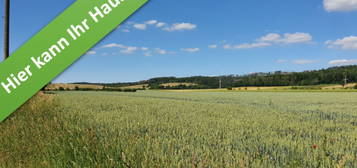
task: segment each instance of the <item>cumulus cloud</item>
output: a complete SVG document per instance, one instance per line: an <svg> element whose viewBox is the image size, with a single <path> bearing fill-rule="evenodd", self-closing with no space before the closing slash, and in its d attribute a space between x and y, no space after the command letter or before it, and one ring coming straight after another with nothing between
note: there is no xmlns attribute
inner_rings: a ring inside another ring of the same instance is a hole
<svg viewBox="0 0 357 168"><path fill-rule="evenodd" d="M246 43L235 45L227 44L222 47L225 49L247 49L258 48L267 47L271 46L275 44L292 44L303 43L307 43L312 41L312 36L308 33L286 33L282 35L275 33L270 33L266 35L259 38L254 42L250 43Z"/></svg>
<svg viewBox="0 0 357 168"><path fill-rule="evenodd" d="M295 33L285 33L283 36L275 33L271 33L264 36L259 39L258 40L258 41L263 42L280 43L286 44L301 43L311 42L312 38L312 36L308 33L302 33L299 32Z"/></svg>
<svg viewBox="0 0 357 168"><path fill-rule="evenodd" d="M200 51L200 49L198 48L182 48L181 51L183 51L187 52L192 53Z"/></svg>
<svg viewBox="0 0 357 168"><path fill-rule="evenodd" d="M325 10L326 10L330 12L339 11L350 11L357 10L357 0L324 0L324 6Z"/></svg>
<svg viewBox="0 0 357 168"><path fill-rule="evenodd" d="M131 22L127 22L127 24L120 27L125 27L120 31L125 32L130 32L130 28L133 28L139 30L146 30L150 27L154 27L159 29L161 30L173 32L176 31L183 31L192 30L197 28L197 25L192 23L177 23L169 24L161 21L155 20L150 20L143 22L139 23Z"/></svg>
<svg viewBox="0 0 357 168"><path fill-rule="evenodd" d="M145 24L135 24L132 26L136 29L141 30L146 30L147 29L147 25Z"/></svg>
<svg viewBox="0 0 357 168"><path fill-rule="evenodd" d="M138 51L147 52L145 51L151 50L147 47L142 47L132 46L128 46L121 44L113 43L109 43L111 44L107 44L100 47L101 48L118 48L120 49L120 53L125 54L132 54Z"/></svg>
<svg viewBox="0 0 357 168"><path fill-rule="evenodd" d="M158 23L158 21L156 20L151 20L144 22L148 25L153 25Z"/></svg>
<svg viewBox="0 0 357 168"><path fill-rule="evenodd" d="M280 40L281 38L282 37L278 34L274 33L270 33L260 38L258 41L265 42L275 42Z"/></svg>
<svg viewBox="0 0 357 168"><path fill-rule="evenodd" d="M284 38L282 39L281 40L282 43L290 44L297 43L302 43L311 42L312 38L312 36L310 34L306 33L296 33L292 34L286 33L285 35L284 33Z"/></svg>
<svg viewBox="0 0 357 168"><path fill-rule="evenodd" d="M175 23L170 26L164 27L163 30L172 32L173 31L179 31L192 30L197 28L197 25L190 23Z"/></svg>
<svg viewBox="0 0 357 168"><path fill-rule="evenodd" d="M353 60L341 59L339 60L333 60L328 63L331 65L350 65L357 64L357 60L355 59Z"/></svg>
<svg viewBox="0 0 357 168"><path fill-rule="evenodd" d="M326 42L326 43L329 49L330 48L346 50L357 50L357 36L348 36L350 37L341 38L343 39L338 39L334 41L330 41L332 40Z"/></svg>
<svg viewBox="0 0 357 168"><path fill-rule="evenodd" d="M310 60L303 59L299 60L294 60L292 61L295 65L296 64L302 65L315 63L318 61L314 60Z"/></svg>
<svg viewBox="0 0 357 168"><path fill-rule="evenodd" d="M166 25L166 23L162 22L160 22L156 24L156 27L160 28Z"/></svg>
<svg viewBox="0 0 357 168"><path fill-rule="evenodd" d="M175 54L175 52L164 50L166 49L158 48L151 48L144 46L129 46L121 44L115 43L109 43L111 44L107 44L100 47L97 49L101 49L118 48L119 50L120 51L116 53L119 54L117 53L126 54L133 54L137 53L141 54L145 56L151 56L155 54L165 55L166 54Z"/></svg>

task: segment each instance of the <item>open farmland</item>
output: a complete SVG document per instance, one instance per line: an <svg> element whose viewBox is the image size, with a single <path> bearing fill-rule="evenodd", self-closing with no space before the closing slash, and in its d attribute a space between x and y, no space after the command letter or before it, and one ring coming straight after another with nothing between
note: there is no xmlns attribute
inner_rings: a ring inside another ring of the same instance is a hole
<svg viewBox="0 0 357 168"><path fill-rule="evenodd" d="M51 116L53 121L50 125L43 128L37 128L39 124L34 117L36 124L27 123L32 126L15 133L19 139L15 143L6 137L9 130L16 131L9 123L21 122L21 118L15 116L1 125L1 129L6 131L0 133L0 156L8 156L8 160L0 159L0 165L18 166L15 160L24 160L20 165L27 167L37 167L31 164L37 164L35 159L25 159L35 155L39 165L58 167L235 167L357 167L357 93L353 92L178 92L141 91L136 93L94 92L62 92L54 95L59 105L52 109L46 108L46 115L36 114L40 118ZM25 145L31 147L21 147L21 142L26 141L36 133L41 132L50 132L51 137L39 138L34 141L30 141ZM39 153L30 146L42 147ZM56 129L52 129L54 123L59 123ZM22 148L29 152L24 152L17 155ZM25 160L32 160L27 165Z"/></svg>
<svg viewBox="0 0 357 168"><path fill-rule="evenodd" d="M60 88L63 88L65 90L75 90L76 87L83 89L88 89L86 88L93 89L101 89L104 87L100 85L84 84L50 84L45 88L48 90L60 90Z"/></svg>

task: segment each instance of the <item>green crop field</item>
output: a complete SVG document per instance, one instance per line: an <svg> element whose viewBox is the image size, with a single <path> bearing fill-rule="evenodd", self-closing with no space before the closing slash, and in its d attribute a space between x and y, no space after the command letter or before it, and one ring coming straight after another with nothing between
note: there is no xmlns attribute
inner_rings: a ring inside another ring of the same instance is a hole
<svg viewBox="0 0 357 168"><path fill-rule="evenodd" d="M304 167L357 167L357 93L353 92L175 92L141 91L136 93L94 92L60 92L54 95L41 95L36 97L4 122L0 124L0 167L161 167L165 168L178 167L186 168L191 167Z"/></svg>

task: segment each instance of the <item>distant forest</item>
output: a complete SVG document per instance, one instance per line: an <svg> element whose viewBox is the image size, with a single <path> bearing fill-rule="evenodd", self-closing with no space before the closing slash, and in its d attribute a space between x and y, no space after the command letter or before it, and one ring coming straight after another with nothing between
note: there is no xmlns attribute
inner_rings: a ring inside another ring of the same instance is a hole
<svg viewBox="0 0 357 168"><path fill-rule="evenodd" d="M284 72L280 71L265 73L257 73L246 75L237 75L217 76L213 77L201 76L185 77L181 78L171 77L166 77L154 78L147 80L138 82L128 83L113 83L109 84L95 83L102 85L110 87L121 87L135 85L148 84L151 89L210 89L219 88L221 82L221 87L224 88L238 87L257 86L261 87L264 86L305 86L309 85L330 84L339 84L343 85L346 78L348 83L353 83L357 82L357 66L355 65L353 66L348 66L334 67L326 69L317 70L300 72ZM193 83L198 85L187 86L185 85L171 86L164 86L160 85L166 83ZM83 83L76 83L79 84L85 84Z"/></svg>

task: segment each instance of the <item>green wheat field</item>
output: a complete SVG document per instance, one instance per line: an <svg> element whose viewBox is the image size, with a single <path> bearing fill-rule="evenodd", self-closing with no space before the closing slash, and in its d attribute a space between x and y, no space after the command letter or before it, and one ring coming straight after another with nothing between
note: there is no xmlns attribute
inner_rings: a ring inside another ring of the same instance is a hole
<svg viewBox="0 0 357 168"><path fill-rule="evenodd" d="M168 168L191 168L276 167L299 167L303 168L314 167L357 167L357 92L183 92L141 91L136 93L96 92L58 92L54 94L41 94L36 96L4 122L0 124L0 167L112 167L135 168L139 167Z"/></svg>

